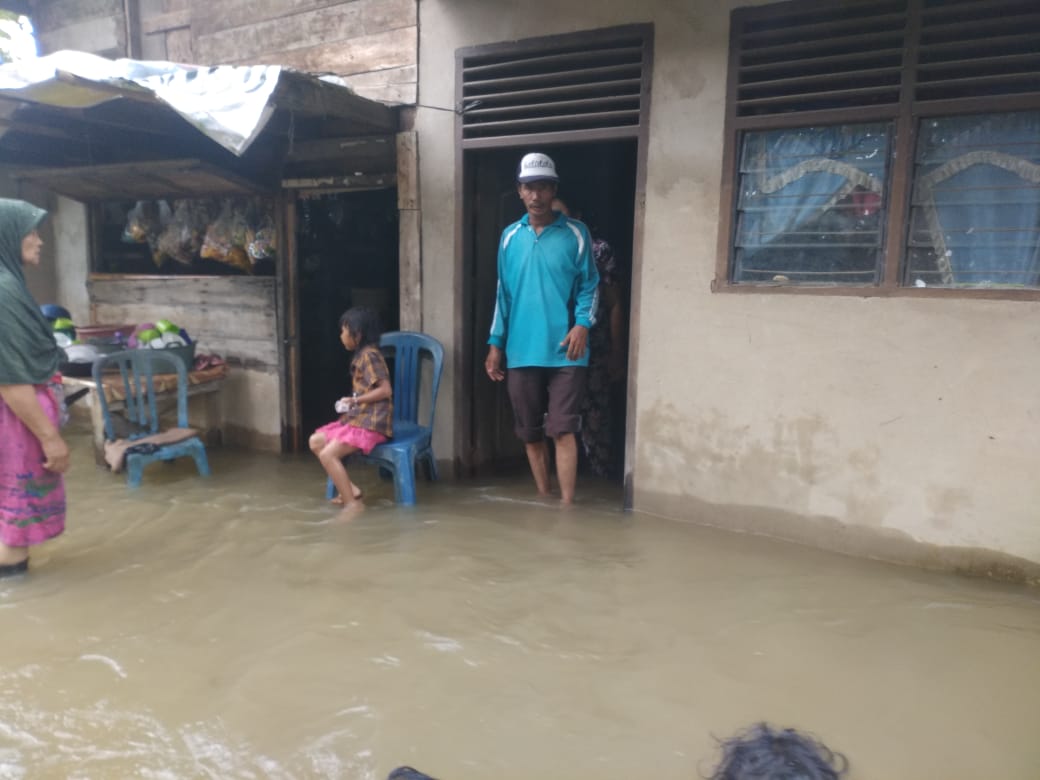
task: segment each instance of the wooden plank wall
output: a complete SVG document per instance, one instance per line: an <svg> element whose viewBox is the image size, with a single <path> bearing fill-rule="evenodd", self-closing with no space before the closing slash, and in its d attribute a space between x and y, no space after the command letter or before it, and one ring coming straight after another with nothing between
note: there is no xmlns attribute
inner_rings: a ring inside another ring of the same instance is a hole
<svg viewBox="0 0 1040 780"><path fill-rule="evenodd" d="M221 354L231 365L274 374L278 372L278 341L275 304L275 279L271 277L126 277L122 278L93 278L87 282L92 308L92 321L111 324L128 323L136 324L165 318L185 328L197 343L200 352Z"/></svg>
<svg viewBox="0 0 1040 780"><path fill-rule="evenodd" d="M150 17L142 6L142 35L166 37L166 48L175 50L179 58L190 53L192 61L202 64L279 64L314 73L328 73L342 76L360 95L389 103L415 103L416 97L418 38L417 0L195 0L174 0L181 8ZM191 52L183 51L186 38Z"/></svg>
<svg viewBox="0 0 1040 780"><path fill-rule="evenodd" d="M360 95L391 104L415 104L417 94L418 0L131 0L135 57L198 64L280 64L308 72L334 74L343 77ZM32 0L33 18L43 54L66 48L88 51L110 57L128 56L126 15L123 0Z"/></svg>
<svg viewBox="0 0 1040 780"><path fill-rule="evenodd" d="M185 328L196 341L200 353L214 353L224 356L231 368L221 399L224 442L254 450L277 452L281 446L279 403L278 344L275 305L275 279L271 277L144 277L96 278L88 280L92 321L112 324L127 323L132 324L166 318Z"/></svg>

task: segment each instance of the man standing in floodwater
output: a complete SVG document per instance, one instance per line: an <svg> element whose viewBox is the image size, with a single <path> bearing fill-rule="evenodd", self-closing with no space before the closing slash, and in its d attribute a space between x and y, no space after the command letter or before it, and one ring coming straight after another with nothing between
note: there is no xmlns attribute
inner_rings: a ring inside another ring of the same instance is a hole
<svg viewBox="0 0 1040 780"><path fill-rule="evenodd" d="M492 382L505 379L515 419L515 432L523 443L539 496L550 496L548 447L544 437L551 436L555 445L556 469L563 504L570 505L574 498L578 457L576 434L580 431L582 402L589 356L587 349L588 330L595 323L599 278L591 252L591 238L584 224L551 209L559 181L553 159L542 153L530 153L521 158L516 185L527 214L504 230L499 243L497 296L485 367ZM503 350L508 371L503 369Z"/></svg>

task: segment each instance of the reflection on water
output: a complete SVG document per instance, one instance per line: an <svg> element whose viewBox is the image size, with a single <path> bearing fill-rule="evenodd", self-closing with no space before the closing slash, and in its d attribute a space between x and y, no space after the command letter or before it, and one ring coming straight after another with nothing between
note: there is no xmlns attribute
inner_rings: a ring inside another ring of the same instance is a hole
<svg viewBox="0 0 1040 780"><path fill-rule="evenodd" d="M330 522L335 513L322 501L324 477L314 460L213 451L214 479L196 479L190 463L152 466L138 492L91 466L85 439L78 437L67 535L35 552L31 577L0 584L0 778L383 778L392 766L408 762L447 780L529 778L691 780L711 765L714 740L760 718L807 729L850 756L854 778L1036 778L1039 762L1040 592L893 567L621 512L614 494L586 489L577 508L566 512L530 499L527 481L423 487L418 508L395 508L391 488L368 470L357 471L370 507L349 525Z"/></svg>

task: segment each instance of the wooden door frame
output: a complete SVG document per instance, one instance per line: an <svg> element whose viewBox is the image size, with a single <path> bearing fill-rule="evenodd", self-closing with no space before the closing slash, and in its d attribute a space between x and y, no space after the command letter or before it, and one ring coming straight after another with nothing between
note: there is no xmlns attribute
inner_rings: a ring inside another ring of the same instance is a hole
<svg viewBox="0 0 1040 780"><path fill-rule="evenodd" d="M299 281L296 233L297 227L296 206L300 190L283 189L279 195L278 214L279 253L283 261L278 264L276 297L279 343L278 348L281 391L282 452L293 453L300 451L302 444L302 412L301 369L299 353Z"/></svg>
<svg viewBox="0 0 1040 780"><path fill-rule="evenodd" d="M460 297L454 309L453 321L455 380L454 392L456 473L460 475L473 473L472 446L475 423L469 388L475 361L483 359L468 348L474 334L467 326L467 312L473 294L471 274L475 261L471 244L465 233L472 207L473 174L466 162L466 152L481 149L526 149L539 144L586 143L609 140L636 139L636 175L634 199L631 292L629 316L628 366L624 468L624 509L633 507L638 355L640 336L639 304L641 300L643 243L645 232L646 177L649 132L651 79L653 68L654 25L648 23L527 39L516 42L492 44L463 48L456 51L456 82L455 105L461 105L463 98L462 64L465 57L505 53L534 54L550 46L559 46L561 42L583 44L638 33L643 45L643 66L641 74L639 121L637 128L606 128L560 132L543 132L495 138L464 139L462 117L455 115L455 191L460 194L460 207L455 210L455 271Z"/></svg>
<svg viewBox="0 0 1040 780"><path fill-rule="evenodd" d="M297 217L296 207L300 197L306 195L393 189L397 191L399 226L398 286L400 329L422 330L421 249L421 208L418 169L418 138L413 126L415 111L403 111L400 116L401 129L393 137L395 145L395 170L358 175L283 180L278 211L279 217L280 250L285 261L279 265L277 302L279 319L279 367L281 378L282 452L299 452L303 449L302 412L302 367L299 350L299 264L296 239Z"/></svg>
<svg viewBox="0 0 1040 780"><path fill-rule="evenodd" d="M416 235L419 216L417 202L408 195L402 200L398 177L388 176L384 178L373 177L353 186L298 187L282 189L277 210L281 220L278 229L280 237L279 249L286 261L278 265L276 299L278 322L281 402L282 451L288 453L302 452L304 445L302 398L302 368L299 339L299 260L296 238L297 220L297 205L301 197L314 194L353 193L392 189L398 192L400 247L398 279L401 327L405 328L404 304L408 306L408 325L415 329L416 311L422 301L415 288L418 283L418 241ZM417 192L417 185L411 185L407 193Z"/></svg>

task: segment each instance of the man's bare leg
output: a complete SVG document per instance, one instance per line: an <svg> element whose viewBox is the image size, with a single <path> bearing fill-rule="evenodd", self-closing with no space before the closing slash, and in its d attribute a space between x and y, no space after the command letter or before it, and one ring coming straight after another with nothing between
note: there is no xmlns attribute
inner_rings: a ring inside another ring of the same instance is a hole
<svg viewBox="0 0 1040 780"><path fill-rule="evenodd" d="M578 457L576 434L566 433L555 438L555 447L556 469L561 492L561 504L570 505L573 501L575 495Z"/></svg>
<svg viewBox="0 0 1040 780"><path fill-rule="evenodd" d="M549 473L548 466L548 451L546 442L542 440L534 443L525 443L525 448L532 474L534 478L538 495L544 497L550 495Z"/></svg>

